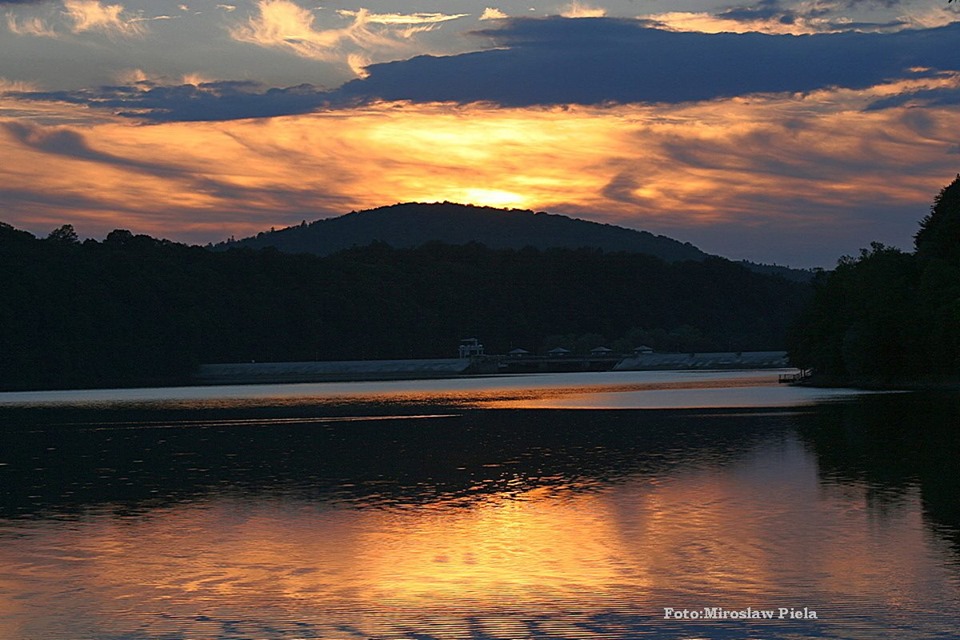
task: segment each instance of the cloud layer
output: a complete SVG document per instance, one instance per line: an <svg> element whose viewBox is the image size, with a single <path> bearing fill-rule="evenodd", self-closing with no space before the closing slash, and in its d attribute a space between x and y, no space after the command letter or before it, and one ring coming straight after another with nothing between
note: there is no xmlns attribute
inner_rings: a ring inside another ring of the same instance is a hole
<svg viewBox="0 0 960 640"><path fill-rule="evenodd" d="M308 84L285 88L269 88L250 81L202 81L193 83L171 84L145 79L126 85L106 86L83 90L46 92L36 91L10 93L26 100L66 103L107 110L121 116L158 122L167 121L181 121L228 120L248 118L260 118L307 113L329 104L328 92Z"/></svg>
<svg viewBox="0 0 960 640"><path fill-rule="evenodd" d="M411 39L417 34L432 30L438 24L463 17L466 14L417 13L409 14L380 14L371 12L366 9L338 11L339 16L348 22L341 27L323 28L316 26L313 12L289 0L257 0L257 13L244 22L230 29L231 36L238 41L262 46L288 50L299 56L329 62L346 60L356 75L366 75L362 68L374 58L395 57L404 53L411 55L415 50L411 45Z"/></svg>
<svg viewBox="0 0 960 640"><path fill-rule="evenodd" d="M124 115L156 121L185 120L217 120L305 113L320 108L334 108L381 101L488 103L511 107L581 104L678 104L763 94L803 94L827 88L863 89L901 78L900 93L881 96L869 107L875 109L921 101L938 104L953 104L956 87L909 83L921 78L934 78L960 70L960 59L948 54L960 38L960 23L930 29L880 33L847 32L799 36L752 33L697 33L666 31L635 20L550 18L546 19L498 19L505 26L476 33L492 40L493 49L445 57L426 56L365 67L364 76L332 91L306 83L288 88L269 88L253 82L203 82L178 86L146 82L81 90L23 94L24 98L67 102L108 109ZM277 16L267 23L246 24L234 37L295 49L305 55L343 57L346 44L369 39L386 48L396 45L396 35L374 34L370 29L371 23L418 30L452 17L438 14L391 15L349 14L353 22L343 29L325 33L314 29L308 15L283 0L264 0L292 12L288 28Z"/></svg>
<svg viewBox="0 0 960 640"><path fill-rule="evenodd" d="M448 57L421 56L410 60L370 66L368 78L346 84L337 94L345 98L395 100L469 102L485 101L507 106L560 104L647 103L679 103L762 93L807 92L828 87L866 88L890 78L905 77L915 68L960 69L960 59L948 54L960 37L960 23L934 29L888 33L849 32L798 36L787 35L673 32L654 28L640 21L612 19L553 19L513 19L501 28L479 32L495 42L497 49Z"/></svg>
<svg viewBox="0 0 960 640"><path fill-rule="evenodd" d="M162 236L205 242L395 202L445 200L553 211L663 233L723 255L804 266L827 265L874 239L905 247L934 194L955 174L956 131L960 129L960 113L954 108L863 110L865 105L900 88L890 84L859 91L826 89L796 101L790 96L739 98L670 106L638 105L584 107L522 108L470 105L390 103L283 117L215 122L173 122L143 127L116 117L93 126L9 123L0 128L0 152L7 161L0 170L0 196L9 220L34 229L54 228L65 212L82 233L102 236L117 226Z"/></svg>
<svg viewBox="0 0 960 640"><path fill-rule="evenodd" d="M42 233L70 221L83 234L102 236L115 227L200 243L394 202L447 200L554 211L668 234L718 254L801 266L826 265L874 239L906 247L932 196L957 173L960 90L959 23L943 26L943 9L929 20L870 2L855 5L883 10L883 21L843 22L837 2L797 3L767 0L714 13L663 13L641 19L610 16L614 2L557 2L550 11L608 17L528 18L523 3L475 4L471 17L410 4L405 11L317 8L287 0L249 0L233 5L179 6L172 16L156 16L144 0L58 0L44 3L0 1L6 18L0 72L0 213L5 221ZM38 60L58 59L54 75L32 74Z"/></svg>
<svg viewBox="0 0 960 640"><path fill-rule="evenodd" d="M88 32L98 32L113 37L136 37L144 35L146 31L143 18L129 12L122 4L105 4L98 0L62 0L62 10L57 19L34 16L19 17L9 12L6 17L8 30L13 34L52 38L60 37L60 32L54 22L62 22L69 32L76 34ZM0 4L19 5L42 4L43 2L7 2Z"/></svg>

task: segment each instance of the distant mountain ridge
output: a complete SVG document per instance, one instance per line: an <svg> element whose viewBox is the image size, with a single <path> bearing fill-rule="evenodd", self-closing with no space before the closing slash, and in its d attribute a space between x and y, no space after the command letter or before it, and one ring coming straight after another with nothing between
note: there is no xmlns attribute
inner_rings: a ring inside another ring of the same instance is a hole
<svg viewBox="0 0 960 640"><path fill-rule="evenodd" d="M708 255L693 245L648 232L558 215L517 209L501 209L445 202L441 203L403 203L357 212L274 231L261 233L256 236L219 244L217 248L244 247L257 248L274 247L283 252L327 255L356 246L365 246L378 241L387 243L395 248L413 248L434 241L457 245L476 242L494 249L519 249L529 246L539 249L592 247L608 251L622 251L650 254L669 262L705 259Z"/></svg>
<svg viewBox="0 0 960 640"><path fill-rule="evenodd" d="M643 231L549 213L442 202L438 203L402 203L361 211L259 234L247 238L219 243L212 248L219 250L246 247L256 249L272 247L286 253L306 253L324 256L348 249L382 242L398 249L418 247L430 242L462 245L475 242L493 249L521 249L527 246L542 250L553 248L596 248L608 252L624 252L648 254L668 262L701 261L711 256L690 243ZM812 272L779 266L740 261L741 265L755 272L778 276L805 283L812 278Z"/></svg>

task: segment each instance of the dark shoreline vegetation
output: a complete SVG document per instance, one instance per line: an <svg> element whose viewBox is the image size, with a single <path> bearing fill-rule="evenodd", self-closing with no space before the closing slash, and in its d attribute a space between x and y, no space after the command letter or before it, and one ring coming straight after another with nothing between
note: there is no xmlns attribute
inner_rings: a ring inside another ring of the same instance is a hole
<svg viewBox="0 0 960 640"><path fill-rule="evenodd" d="M788 349L792 365L815 372L809 382L814 385L922 389L945 388L960 390L960 181L959 177L941 190L915 236L915 253L907 253L875 242L858 257L843 257L833 271L819 273L815 279L813 300L790 332Z"/></svg>
<svg viewBox="0 0 960 640"><path fill-rule="evenodd" d="M491 249L479 244L453 245L430 243L417 248L395 249L381 242L324 256L281 253L275 249L214 251L116 230L101 241L80 241L68 224L42 240L6 225L0 227L0 265L3 305L0 309L0 388L8 390L178 384L188 382L200 363L455 357L460 338L479 336L490 353L504 353L517 346L539 354L559 345L578 353L602 345L625 353L642 344L664 352L783 350L787 328L809 299L809 285L751 271L741 265L721 258L669 263L650 255L589 249Z"/></svg>
<svg viewBox="0 0 960 640"><path fill-rule="evenodd" d="M454 245L432 242L409 248L394 248L380 241L324 256L282 253L275 248L212 250L115 230L102 241L80 241L69 224L41 239L0 222L0 390L189 384L200 363L316 361L453 357L460 338L478 335L493 354L520 347L539 354L559 345L579 354L601 345L623 354L642 344L666 352L789 350L792 365L814 371L814 385L956 389L960 375L960 176L937 196L930 214L922 220L913 255L875 243L857 258L843 257L834 271L818 273L812 285L762 273L722 258L669 262L644 253L581 248L492 248L476 243Z"/></svg>

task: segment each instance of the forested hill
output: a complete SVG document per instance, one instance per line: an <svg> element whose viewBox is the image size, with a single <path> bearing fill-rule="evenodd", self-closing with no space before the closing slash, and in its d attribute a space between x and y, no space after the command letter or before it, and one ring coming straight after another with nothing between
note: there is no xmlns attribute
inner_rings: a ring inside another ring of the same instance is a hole
<svg viewBox="0 0 960 640"><path fill-rule="evenodd" d="M494 249L519 249L528 246L540 249L557 248L598 248L607 251L624 251L649 254L670 262L705 259L707 255L696 247L661 235L552 214L513 209L508 210L450 203L406 203L357 212L274 231L261 233L254 237L221 244L217 248L242 247L259 248L274 247L284 252L326 255L345 249L383 242L395 248L412 248L434 241L457 245L475 242Z"/></svg>
<svg viewBox="0 0 960 640"><path fill-rule="evenodd" d="M813 284L815 292L811 305L804 312L791 332L790 345L791 360L796 366L813 369L818 378L825 383L894 385L934 383L960 389L960 180L959 176L936 196L929 215L923 218L915 238L915 253L909 253L874 242L857 257L843 257L833 271L820 274Z"/></svg>
<svg viewBox="0 0 960 640"><path fill-rule="evenodd" d="M115 230L102 241L81 241L65 226L43 240L0 223L0 388L51 388L179 382L187 378L198 363L453 357L461 337L479 337L491 353L504 353L517 346L538 353L558 345L575 350L603 345L625 352L643 343L661 351L768 350L784 348L786 329L809 297L809 286L752 272L740 265L718 258L671 263L640 253L609 253L591 249L495 250L476 244L455 246L433 243L413 249L394 249L380 243L323 257L249 248L215 252Z"/></svg>

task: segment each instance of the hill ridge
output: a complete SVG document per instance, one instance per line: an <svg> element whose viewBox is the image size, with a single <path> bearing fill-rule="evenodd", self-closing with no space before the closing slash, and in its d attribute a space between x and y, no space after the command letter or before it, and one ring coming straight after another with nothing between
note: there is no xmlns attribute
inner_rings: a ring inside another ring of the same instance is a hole
<svg viewBox="0 0 960 640"><path fill-rule="evenodd" d="M211 247L217 250L244 247L259 249L272 247L286 253L306 253L323 256L381 241L397 249L415 248L431 242L459 245L478 243L493 249L595 248L608 252L625 252L652 255L667 262L702 261L713 256L690 243L646 231L559 214L516 208L501 208L444 201L440 202L407 202L381 206L265 232L244 239L225 241ZM797 282L809 282L813 276L812 271L739 260L739 264L754 272L775 275Z"/></svg>
<svg viewBox="0 0 960 640"><path fill-rule="evenodd" d="M396 248L412 248L435 240L455 245L476 242L495 249L519 249L529 246L540 249L555 248L597 248L606 251L624 251L650 254L670 262L689 260L700 261L710 256L690 243L645 231L563 215L525 209L469 205L445 201L432 203L416 202L399 203L359 211L258 234L250 237L218 244L216 248L246 247L255 248L276 247L279 251L325 255L356 246L364 246L380 240Z"/></svg>

